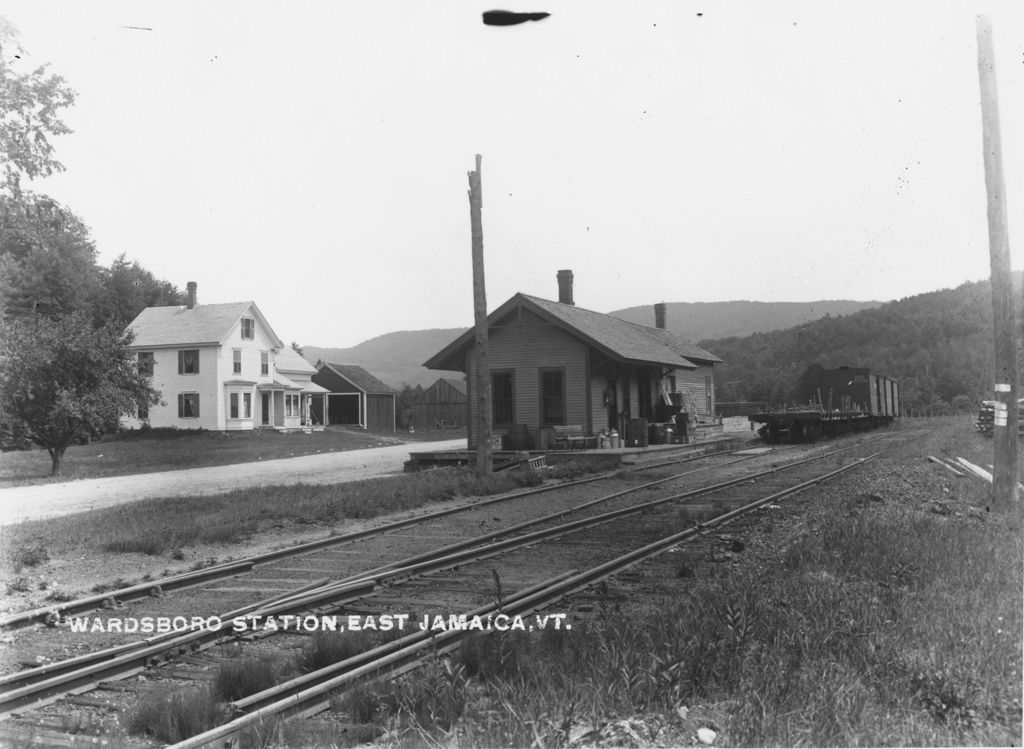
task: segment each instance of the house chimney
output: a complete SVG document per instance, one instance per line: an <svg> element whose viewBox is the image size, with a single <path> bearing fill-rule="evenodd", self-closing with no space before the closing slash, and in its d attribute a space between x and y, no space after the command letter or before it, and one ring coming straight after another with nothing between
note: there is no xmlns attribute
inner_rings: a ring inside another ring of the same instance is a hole
<svg viewBox="0 0 1024 749"><path fill-rule="evenodd" d="M667 305L663 302L654 304L655 322L655 326L660 329L666 329Z"/></svg>
<svg viewBox="0 0 1024 749"><path fill-rule="evenodd" d="M573 296L573 271L566 269L557 271L557 277L559 288L559 302L565 304L574 305Z"/></svg>
<svg viewBox="0 0 1024 749"><path fill-rule="evenodd" d="M194 280L187 283L187 292L186 307L190 310L195 308L197 301L197 284Z"/></svg>

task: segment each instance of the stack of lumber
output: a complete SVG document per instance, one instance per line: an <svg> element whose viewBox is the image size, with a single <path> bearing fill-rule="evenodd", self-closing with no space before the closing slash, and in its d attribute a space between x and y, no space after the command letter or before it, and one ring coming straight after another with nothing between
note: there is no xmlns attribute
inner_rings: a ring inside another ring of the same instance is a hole
<svg viewBox="0 0 1024 749"><path fill-rule="evenodd" d="M994 414L996 401L983 401L980 406L977 419L974 425L975 430L987 436L992 436L994 427Z"/></svg>
<svg viewBox="0 0 1024 749"><path fill-rule="evenodd" d="M989 437L993 436L995 407L998 401L987 400L982 402L979 410L977 419L974 425L975 430L984 435ZM1024 419L1020 418L1021 411L1024 406L1024 398L1018 401L1018 435L1024 434Z"/></svg>

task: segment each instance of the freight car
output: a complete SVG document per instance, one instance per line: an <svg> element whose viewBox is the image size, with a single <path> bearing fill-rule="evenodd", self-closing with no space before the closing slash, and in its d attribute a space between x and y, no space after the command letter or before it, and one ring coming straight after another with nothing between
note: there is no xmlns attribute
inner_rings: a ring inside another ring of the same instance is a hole
<svg viewBox="0 0 1024 749"><path fill-rule="evenodd" d="M866 368L843 367L821 370L811 393L803 394L802 400L809 405L753 414L748 417L753 424L761 424L758 433L769 443L813 441L822 436L829 437L850 431L860 431L889 423L900 414L899 383L892 378L872 372Z"/></svg>

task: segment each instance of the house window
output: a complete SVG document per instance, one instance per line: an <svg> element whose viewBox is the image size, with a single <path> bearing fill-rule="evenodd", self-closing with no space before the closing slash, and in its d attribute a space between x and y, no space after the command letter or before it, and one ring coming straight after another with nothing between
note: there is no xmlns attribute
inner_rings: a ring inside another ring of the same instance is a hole
<svg viewBox="0 0 1024 749"><path fill-rule="evenodd" d="M254 340L254 320L251 318L243 317L241 320L241 336L243 340Z"/></svg>
<svg viewBox="0 0 1024 749"><path fill-rule="evenodd" d="M295 416L299 416L299 394L285 394L285 416L290 417Z"/></svg>
<svg viewBox="0 0 1024 749"><path fill-rule="evenodd" d="M229 418L236 419L239 417L239 393L233 392L229 394Z"/></svg>
<svg viewBox="0 0 1024 749"><path fill-rule="evenodd" d="M546 425L565 425L565 405L564 370L557 370L540 370L541 406L541 424Z"/></svg>
<svg viewBox="0 0 1024 749"><path fill-rule="evenodd" d="M199 374L199 350L195 349L178 350L178 374Z"/></svg>
<svg viewBox="0 0 1024 749"><path fill-rule="evenodd" d="M154 370L154 352L138 352L138 373L145 375L152 375Z"/></svg>
<svg viewBox="0 0 1024 749"><path fill-rule="evenodd" d="M178 396L178 418L199 418L199 394L195 392L190 393L180 393Z"/></svg>
<svg viewBox="0 0 1024 749"><path fill-rule="evenodd" d="M237 375L242 373L242 353L240 349L233 349L233 373Z"/></svg>
<svg viewBox="0 0 1024 749"><path fill-rule="evenodd" d="M261 375L265 376L269 375L269 353L265 351L261 351Z"/></svg>
<svg viewBox="0 0 1024 749"><path fill-rule="evenodd" d="M514 380L512 372L493 372L492 377L492 394L493 424L497 426L511 425L514 421Z"/></svg>
<svg viewBox="0 0 1024 749"><path fill-rule="evenodd" d="M252 393L243 393L243 418L249 419L252 418Z"/></svg>

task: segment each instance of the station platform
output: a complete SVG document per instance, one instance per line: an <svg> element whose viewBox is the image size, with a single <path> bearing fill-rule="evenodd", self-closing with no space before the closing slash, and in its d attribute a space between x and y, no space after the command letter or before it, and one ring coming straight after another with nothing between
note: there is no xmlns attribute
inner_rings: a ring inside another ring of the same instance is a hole
<svg viewBox="0 0 1024 749"><path fill-rule="evenodd" d="M504 464L543 457L547 466L570 462L582 462L607 464L609 470L619 466L628 466L671 459L675 457L696 457L706 453L726 450L741 443L739 439L729 436L715 436L703 440L682 444L661 444L642 447L626 447L605 449L508 451L500 450L493 452L493 461L496 468ZM477 458L474 450L455 450L410 452L410 458L405 464L405 472L411 472L432 468L472 464Z"/></svg>

